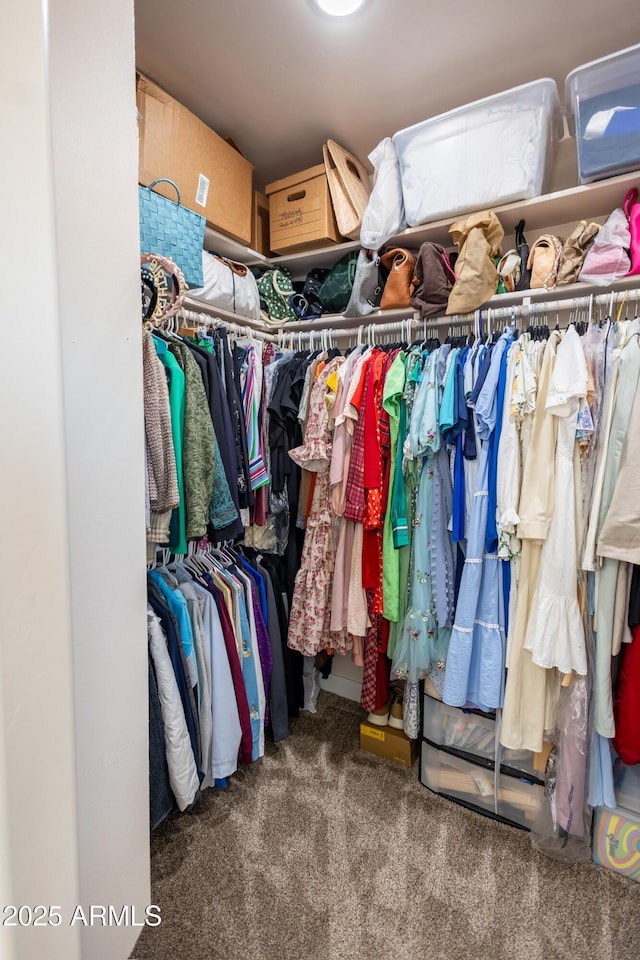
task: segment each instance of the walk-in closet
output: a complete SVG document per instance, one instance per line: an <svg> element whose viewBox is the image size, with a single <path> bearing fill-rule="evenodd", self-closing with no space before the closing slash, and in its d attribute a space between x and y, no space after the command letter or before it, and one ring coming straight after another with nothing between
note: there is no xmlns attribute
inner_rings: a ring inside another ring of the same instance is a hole
<svg viewBox="0 0 640 960"><path fill-rule="evenodd" d="M633 960L640 917L640 14L632 0L605 6L577 0L514 10L495 0L470 8L409 0L190 0L173 7L164 0L25 0L6 11L0 89L6 148L2 153L5 341L0 374L0 530L0 960L339 960L596 958Z"/></svg>

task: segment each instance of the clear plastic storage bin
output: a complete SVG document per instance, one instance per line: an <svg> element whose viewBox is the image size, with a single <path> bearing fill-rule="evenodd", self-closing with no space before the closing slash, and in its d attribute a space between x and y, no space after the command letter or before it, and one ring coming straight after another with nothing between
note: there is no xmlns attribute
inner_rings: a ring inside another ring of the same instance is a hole
<svg viewBox="0 0 640 960"><path fill-rule="evenodd" d="M640 44L629 48L579 67L567 75L565 87L566 106L575 126L580 183L585 183L640 169Z"/></svg>
<svg viewBox="0 0 640 960"><path fill-rule="evenodd" d="M415 225L500 204L537 197L542 193L546 169L552 154L552 145L562 134L560 107L556 84L552 79L541 79L469 104L397 132L393 137L399 159L406 216L409 225Z"/></svg>
<svg viewBox="0 0 640 960"><path fill-rule="evenodd" d="M630 812L640 815L640 765L626 766L620 759L616 757L613 768L616 803L620 807Z"/></svg>
<svg viewBox="0 0 640 960"><path fill-rule="evenodd" d="M494 769L474 764L459 757L438 749L423 741L421 757L421 781L424 786L437 793L518 825L530 829L536 821L544 799L544 788L539 784L503 774L497 776L497 796Z"/></svg>
<svg viewBox="0 0 640 960"><path fill-rule="evenodd" d="M424 738L439 746L448 747L495 763L496 749L496 723L493 717L447 705L424 694L423 731ZM526 750L512 750L500 748L500 763L516 771L526 773L541 779L543 775L540 770L536 770L534 753Z"/></svg>

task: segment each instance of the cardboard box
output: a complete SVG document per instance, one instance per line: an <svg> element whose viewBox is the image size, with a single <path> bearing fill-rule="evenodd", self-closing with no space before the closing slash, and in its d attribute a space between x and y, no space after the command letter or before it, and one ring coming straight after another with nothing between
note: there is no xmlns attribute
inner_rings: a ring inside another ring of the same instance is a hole
<svg viewBox="0 0 640 960"><path fill-rule="evenodd" d="M334 213L324 165L321 164L267 185L266 193L269 197L270 225L270 246L272 251L281 253L301 251L341 242Z"/></svg>
<svg viewBox="0 0 640 960"><path fill-rule="evenodd" d="M270 242L269 219L269 201L267 196L258 191L254 191L253 196L252 219L252 238L251 245L252 249L268 257L271 255Z"/></svg>
<svg viewBox="0 0 640 960"><path fill-rule="evenodd" d="M146 187L156 178L163 177L173 180L179 187L183 204L206 218L210 226L246 244L250 244L252 229L252 187L253 167L240 153L157 85L139 73L137 79L137 106L139 117L139 182ZM175 200L175 192L168 184L159 184L156 189L165 196Z"/></svg>
<svg viewBox="0 0 640 960"><path fill-rule="evenodd" d="M381 727L363 721L360 726L360 745L361 749L391 760L405 767L410 768L416 760L418 753L418 741L409 739L403 731L389 726Z"/></svg>
<svg viewBox="0 0 640 960"><path fill-rule="evenodd" d="M612 809L600 806L596 812L594 835L593 858L595 862L640 883L640 823L639 819L621 808Z"/></svg>

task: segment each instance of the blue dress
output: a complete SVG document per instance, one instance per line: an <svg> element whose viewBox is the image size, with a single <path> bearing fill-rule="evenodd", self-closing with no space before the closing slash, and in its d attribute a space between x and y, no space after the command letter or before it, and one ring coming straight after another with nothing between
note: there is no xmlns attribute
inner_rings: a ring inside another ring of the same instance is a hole
<svg viewBox="0 0 640 960"><path fill-rule="evenodd" d="M486 710L502 706L504 685L505 634L502 572L497 553L484 553L488 519L490 439L499 415L497 400L498 387L503 355L511 339L508 334L504 334L493 349L489 368L476 402L478 437L482 442L479 459L475 494L471 514L467 549L455 619L448 650L443 697L445 703L455 706L473 705Z"/></svg>

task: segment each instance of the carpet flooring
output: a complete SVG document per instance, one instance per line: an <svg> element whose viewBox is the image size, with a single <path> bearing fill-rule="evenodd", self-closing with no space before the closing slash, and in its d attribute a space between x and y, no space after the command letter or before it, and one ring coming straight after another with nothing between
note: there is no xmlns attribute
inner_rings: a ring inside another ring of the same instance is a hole
<svg viewBox="0 0 640 960"><path fill-rule="evenodd" d="M140 960L385 960L637 960L640 917L640 886L593 864L566 866L533 851L528 834L489 820L430 793L417 781L417 765L410 771L359 750L360 707L324 691L315 716L304 714L294 723L290 740L269 746L263 761L234 776L227 791L207 790L193 814L170 817L152 836L152 902L162 907L162 924L144 930L132 955Z"/></svg>

